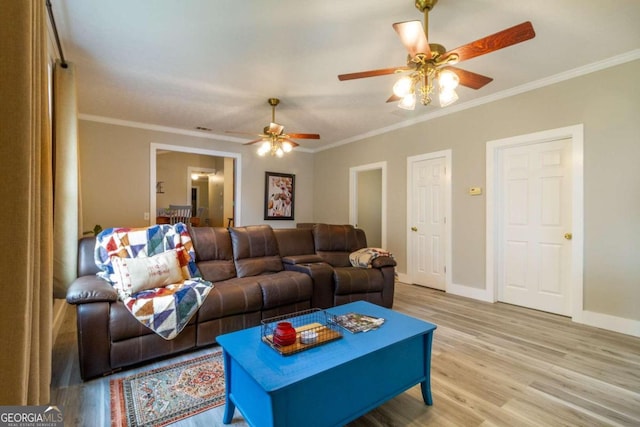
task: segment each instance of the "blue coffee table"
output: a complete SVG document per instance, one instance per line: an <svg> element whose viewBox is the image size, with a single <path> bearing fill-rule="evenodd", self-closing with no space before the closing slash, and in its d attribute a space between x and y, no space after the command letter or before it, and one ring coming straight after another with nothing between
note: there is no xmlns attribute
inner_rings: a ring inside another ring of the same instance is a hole
<svg viewBox="0 0 640 427"><path fill-rule="evenodd" d="M226 406L223 422L229 424L237 407L251 426L341 426L359 417L420 382L424 403L432 406L432 396L430 386L430 365L433 334L436 325L366 302L359 301L325 310L336 315L354 312L385 318L385 323L377 330L354 334L344 330L343 338L288 356L281 355L261 340L261 327L255 327L220 336L216 339L223 349L226 381Z"/></svg>

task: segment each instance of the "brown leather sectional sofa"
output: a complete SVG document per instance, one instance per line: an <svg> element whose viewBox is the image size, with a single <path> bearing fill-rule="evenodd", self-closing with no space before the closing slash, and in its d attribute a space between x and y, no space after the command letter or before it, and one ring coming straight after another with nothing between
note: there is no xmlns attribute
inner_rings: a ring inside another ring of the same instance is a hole
<svg viewBox="0 0 640 427"><path fill-rule="evenodd" d="M196 227L190 229L198 267L203 277L215 284L197 313L175 339L167 341L138 322L127 310L110 284L96 275L98 270L94 261L95 237L86 237L79 241L78 278L71 284L67 293L67 302L76 306L77 314L78 344L81 377L85 380L150 360L214 344L218 335L257 325L264 319L315 307L323 309L357 300L365 300L390 308L393 304L395 261L389 257L377 257L370 268L351 267L349 253L367 246L365 232L348 225L306 224L298 228L274 229L267 225L225 228L219 227Z"/></svg>

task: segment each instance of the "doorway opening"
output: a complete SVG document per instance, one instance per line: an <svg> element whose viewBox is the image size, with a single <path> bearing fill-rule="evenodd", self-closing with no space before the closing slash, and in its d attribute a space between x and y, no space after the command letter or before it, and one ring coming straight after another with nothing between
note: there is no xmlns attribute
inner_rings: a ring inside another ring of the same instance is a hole
<svg viewBox="0 0 640 427"><path fill-rule="evenodd" d="M367 236L367 244L372 247L387 248L387 162L379 162L350 168L349 181L349 222L355 227L363 229Z"/></svg>
<svg viewBox="0 0 640 427"><path fill-rule="evenodd" d="M241 154L172 145L150 143L150 212L155 213L150 223L155 223L155 215L172 205L192 205L192 218L197 218L198 225L226 226L230 219L236 224L240 223L241 208L240 201ZM194 194L197 200L192 200Z"/></svg>
<svg viewBox="0 0 640 427"><path fill-rule="evenodd" d="M192 208L192 216L196 218L198 225L211 226L222 226L224 221L222 219L225 206L224 192L221 186L226 179L233 179L233 175L232 171L227 171L228 178L225 178L225 170L218 170L219 165L223 162L224 158L220 157L195 155L189 154L200 165L196 166L188 166L186 175L187 179L186 186L188 192L187 196ZM212 166L214 167L203 167L203 165ZM161 170L160 165L157 170Z"/></svg>

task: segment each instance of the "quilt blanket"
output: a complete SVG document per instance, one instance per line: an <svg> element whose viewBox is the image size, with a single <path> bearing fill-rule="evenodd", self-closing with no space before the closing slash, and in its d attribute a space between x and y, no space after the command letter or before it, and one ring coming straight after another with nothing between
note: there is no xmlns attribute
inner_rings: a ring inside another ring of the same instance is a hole
<svg viewBox="0 0 640 427"><path fill-rule="evenodd" d="M117 289L121 300L136 319L162 337L168 340L175 338L197 311L214 285L203 279L195 263L195 253L186 225L182 223L173 225L158 225L142 228L110 228L103 231L97 236L94 256L96 264L101 270L98 275L111 283ZM118 278L111 261L112 257L129 258L151 257L174 249L189 256L178 256L179 264L184 280L180 283L169 284L165 286L141 291L131 294L123 290L121 286L117 286Z"/></svg>
<svg viewBox="0 0 640 427"><path fill-rule="evenodd" d="M363 248L351 253L349 257L350 262L353 267L368 268L372 268L372 261L377 258L383 256L389 257L393 255L390 252L380 248Z"/></svg>

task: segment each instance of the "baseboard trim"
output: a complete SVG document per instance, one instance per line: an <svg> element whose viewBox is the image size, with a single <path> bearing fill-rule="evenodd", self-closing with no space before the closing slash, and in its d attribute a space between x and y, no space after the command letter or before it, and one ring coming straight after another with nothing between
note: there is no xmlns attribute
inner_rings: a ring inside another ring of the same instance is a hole
<svg viewBox="0 0 640 427"><path fill-rule="evenodd" d="M409 276L405 273L403 273L397 272L396 279L398 281L407 284L411 284L411 282Z"/></svg>
<svg viewBox="0 0 640 427"><path fill-rule="evenodd" d="M478 300L491 303L496 302L486 289L478 288L462 285L452 284L447 287L446 291L451 294L459 296L466 297Z"/></svg>
<svg viewBox="0 0 640 427"><path fill-rule="evenodd" d="M576 323L620 333L636 337L640 337L640 321L596 312L583 310L583 311L572 317L572 321ZM458 284L452 284L447 287L446 292L455 295L469 298L485 302L493 303L496 302L486 289L477 288ZM397 280L403 283L410 283L408 275L403 273L397 273Z"/></svg>
<svg viewBox="0 0 640 427"><path fill-rule="evenodd" d="M623 318L606 314L589 311L582 311L579 315L572 318L574 322L611 331L633 336L640 337L640 321L636 320Z"/></svg>

